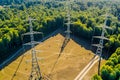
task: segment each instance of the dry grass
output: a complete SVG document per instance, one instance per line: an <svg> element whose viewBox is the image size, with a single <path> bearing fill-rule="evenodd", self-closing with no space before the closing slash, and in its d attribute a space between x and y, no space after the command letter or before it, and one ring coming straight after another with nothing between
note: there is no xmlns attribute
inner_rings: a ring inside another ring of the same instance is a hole
<svg viewBox="0 0 120 80"><path fill-rule="evenodd" d="M51 80L74 80L74 79L78 74L89 62L92 58L93 57L93 53L91 51L87 50L83 47L75 42L76 41L71 40L69 41L64 50L56 65L55 66L54 70L51 73L51 70L53 66L56 61L57 58L60 51L60 49L64 40L64 38L61 34L57 34L57 35L50 38L45 41L41 44L36 46L36 49L41 50L42 50L42 52L38 52L37 55L38 56L40 60L39 63L42 74L48 75ZM18 71L16 74L16 75L13 80L28 80L29 74L30 76L31 66L31 62L28 60L31 60L31 56L30 51L27 51L25 54L25 55ZM0 71L0 80L11 80L11 78L16 69L18 64L22 57L21 55L17 60L14 61L10 64ZM92 74L94 74L94 73L90 73L89 77L91 77ZM96 70L97 66L94 66L94 69ZM84 80L90 80L88 79L84 78L86 79ZM40 59L41 57L43 59Z"/></svg>

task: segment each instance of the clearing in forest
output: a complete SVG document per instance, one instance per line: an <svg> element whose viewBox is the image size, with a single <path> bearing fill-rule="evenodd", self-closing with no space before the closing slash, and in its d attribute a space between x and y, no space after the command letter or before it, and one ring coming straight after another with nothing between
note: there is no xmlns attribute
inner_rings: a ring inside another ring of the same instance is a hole
<svg viewBox="0 0 120 80"><path fill-rule="evenodd" d="M60 34L56 34L58 35L53 36L46 40L41 44L37 45L36 48L37 50L41 50L41 52L37 52L36 55L37 53L38 60L42 75L45 76L49 77L52 80L74 80L74 79L79 73L90 61L93 57L95 55L91 52L92 51L85 49L91 45L87 43L87 42L82 39L81 40L75 39L78 41L76 42L70 38L70 40L66 46L61 54L60 59L59 57L58 61L55 66L54 65L56 61L61 49L62 44L64 40L64 37ZM20 66L13 80L28 80L28 78L30 74L31 70L31 54L29 49L25 54L24 52L24 57ZM0 80L11 80L12 77L22 57L22 55L19 57L3 69L0 72ZM91 70L93 71L91 72L87 72L90 73L86 75L87 77L83 79L86 80L90 80L90 79L97 71L97 63ZM51 72L51 70L53 67L54 66L54 68Z"/></svg>

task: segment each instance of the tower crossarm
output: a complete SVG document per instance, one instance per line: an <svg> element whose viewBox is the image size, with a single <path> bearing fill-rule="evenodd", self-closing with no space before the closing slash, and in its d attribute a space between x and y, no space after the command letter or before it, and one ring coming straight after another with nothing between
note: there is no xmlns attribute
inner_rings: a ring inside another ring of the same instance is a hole
<svg viewBox="0 0 120 80"><path fill-rule="evenodd" d="M92 44L92 46L104 48L105 47L99 44Z"/></svg>
<svg viewBox="0 0 120 80"><path fill-rule="evenodd" d="M111 27L105 26L104 29L107 29L112 30L112 28ZM102 27L104 26L100 26L98 27Z"/></svg>
<svg viewBox="0 0 120 80"><path fill-rule="evenodd" d="M104 39L105 40L109 40L109 39L103 36L93 36L93 38Z"/></svg>
<svg viewBox="0 0 120 80"><path fill-rule="evenodd" d="M66 25L74 24L70 21L68 24L68 22L64 23Z"/></svg>
<svg viewBox="0 0 120 80"><path fill-rule="evenodd" d="M112 30L112 28L107 26L105 26L105 29L109 29Z"/></svg>
<svg viewBox="0 0 120 80"><path fill-rule="evenodd" d="M70 32L72 31L69 30L65 31L65 33L72 33Z"/></svg>
<svg viewBox="0 0 120 80"><path fill-rule="evenodd" d="M32 45L30 44L34 45L39 44L42 42L32 41L24 44L23 43L24 47L26 45Z"/></svg>
<svg viewBox="0 0 120 80"><path fill-rule="evenodd" d="M34 34L44 34L41 32L31 31L33 32L29 32L22 34L22 36Z"/></svg>

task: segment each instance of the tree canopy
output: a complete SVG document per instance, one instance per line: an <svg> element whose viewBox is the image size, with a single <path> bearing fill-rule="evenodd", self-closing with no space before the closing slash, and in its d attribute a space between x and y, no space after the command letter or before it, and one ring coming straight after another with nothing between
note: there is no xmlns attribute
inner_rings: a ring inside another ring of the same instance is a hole
<svg viewBox="0 0 120 80"><path fill-rule="evenodd" d="M65 0L56 0L49 2L50 1L43 2L40 0L0 0L0 5L4 8L0 9L0 56L3 56L0 58L0 62L2 62L8 57L14 53L22 44L21 38L21 34L22 34L29 31L28 17L30 16L31 17L36 19L36 21L32 22L34 27L34 30L37 31L41 31L43 32L45 36L57 29L61 27L61 28L65 28L64 21L65 23L66 13L65 6L66 8ZM76 35L76 36L85 38L86 39L91 40L92 36L95 35L100 35L101 33L102 28L99 26L103 26L105 20L105 16L104 16L107 12L109 15L109 16L107 20L107 24L106 25L112 28L112 31L106 31L105 36L109 38L111 40L107 42L105 42L105 48L110 48L111 51L110 51L109 55L111 55L120 45L120 1L118 0L114 1L110 0L98 0L100 1L92 0L84 0L76 1L76 0L73 2L71 2L71 10L70 12L72 24L71 23L71 28L72 34ZM119 57L118 59L114 58L111 58L106 64L115 66L114 65L118 64L119 60ZM110 77L112 76L111 80L112 79L116 79L116 72L112 72L111 71ZM109 72L109 71L103 69L102 73ZM106 66L108 67L103 67L109 69L112 71L111 68L111 67ZM95 77L99 78L98 76Z"/></svg>

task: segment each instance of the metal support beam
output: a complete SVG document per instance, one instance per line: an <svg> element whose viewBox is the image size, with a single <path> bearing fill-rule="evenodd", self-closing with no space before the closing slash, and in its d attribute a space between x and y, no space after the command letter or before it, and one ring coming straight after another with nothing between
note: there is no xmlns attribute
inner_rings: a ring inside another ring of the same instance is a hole
<svg viewBox="0 0 120 80"><path fill-rule="evenodd" d="M40 43L35 41L34 40L34 34L43 34L41 32L37 32L33 31L32 21L36 19L29 18L30 32L23 34L22 36L30 35L30 37L31 41L25 44L22 45L30 45L32 50L31 49L32 61L32 67L30 75L29 80L41 80L42 76L40 70L40 69L36 55L35 45Z"/></svg>
<svg viewBox="0 0 120 80"><path fill-rule="evenodd" d="M108 38L104 37L105 33L106 28L107 29L112 29L106 26L108 15L106 13L106 18L104 24L102 28L102 31L101 36L93 36L93 38L99 38L100 39L99 44L92 44L92 46L96 46L97 47L96 54L97 55L99 56L99 60L98 64L99 62L98 67L98 75L100 75L100 71L101 61L102 54L102 50L104 46L104 44L103 46L104 40L110 40Z"/></svg>
<svg viewBox="0 0 120 80"><path fill-rule="evenodd" d="M70 30L71 19L70 16L71 18L70 12L71 8L70 1L68 0L66 1L66 5L67 17L67 21L66 26L67 24L67 30L65 31L66 33L66 37L65 37L68 41L70 39L70 35L71 31Z"/></svg>

